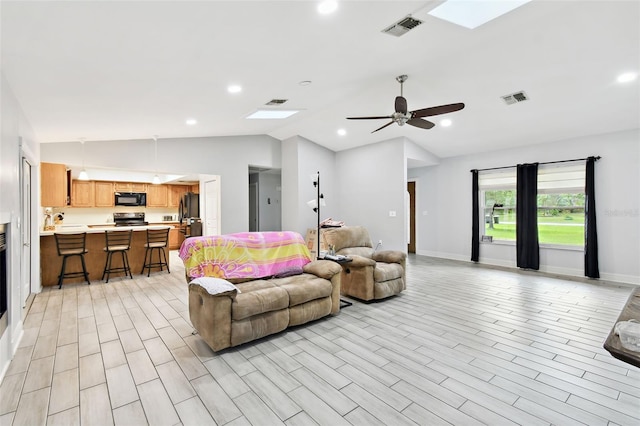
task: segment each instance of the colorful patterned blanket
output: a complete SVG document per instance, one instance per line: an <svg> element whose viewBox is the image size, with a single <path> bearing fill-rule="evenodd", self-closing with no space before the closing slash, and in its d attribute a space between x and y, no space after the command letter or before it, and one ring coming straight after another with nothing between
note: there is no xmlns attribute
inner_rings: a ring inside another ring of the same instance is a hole
<svg viewBox="0 0 640 426"><path fill-rule="evenodd" d="M184 263L187 276L194 278L207 276L227 279L242 278L261 278L277 275L296 268L301 268L311 261L310 253L301 235L295 232L284 231L282 232L251 232L212 236L192 237L185 240L181 247L179 254Z"/></svg>

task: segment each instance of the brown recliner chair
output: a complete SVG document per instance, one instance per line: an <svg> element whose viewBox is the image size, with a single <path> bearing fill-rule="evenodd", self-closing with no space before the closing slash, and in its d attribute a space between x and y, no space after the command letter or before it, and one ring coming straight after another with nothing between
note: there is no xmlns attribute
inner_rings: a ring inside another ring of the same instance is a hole
<svg viewBox="0 0 640 426"><path fill-rule="evenodd" d="M342 264L341 287L341 294L367 301L375 299L382 299L399 293L406 288L405 272L406 266L406 253L392 250L378 251L373 248L371 239L366 228L359 226L328 228L322 230L326 244L334 246L336 254L345 255L352 258L352 262Z"/></svg>

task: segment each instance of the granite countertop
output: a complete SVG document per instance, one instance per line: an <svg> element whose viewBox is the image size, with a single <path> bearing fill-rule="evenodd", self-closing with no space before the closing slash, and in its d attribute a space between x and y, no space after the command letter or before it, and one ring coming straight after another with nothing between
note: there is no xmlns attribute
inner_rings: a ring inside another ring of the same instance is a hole
<svg viewBox="0 0 640 426"><path fill-rule="evenodd" d="M76 225L59 225L55 231L48 231L40 230L40 236L50 236L56 233L77 233L81 232L92 233L102 233L107 230L112 230L116 229L120 231L132 230L135 231L144 231L148 229L160 229L171 228L171 226L162 224L143 226L122 226L116 227L112 224L88 225L83 225L80 224Z"/></svg>

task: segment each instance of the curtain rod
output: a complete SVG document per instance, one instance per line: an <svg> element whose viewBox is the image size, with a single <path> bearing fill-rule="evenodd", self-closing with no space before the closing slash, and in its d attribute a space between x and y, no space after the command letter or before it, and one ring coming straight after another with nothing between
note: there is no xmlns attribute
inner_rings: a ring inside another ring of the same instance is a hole
<svg viewBox="0 0 640 426"><path fill-rule="evenodd" d="M596 161L602 158L600 156L596 156L594 157L580 158L578 159L564 160L545 162L541 162L537 164L553 164L569 162L582 161L588 160L590 158L594 158ZM487 168L481 169L474 169L470 170L470 172L477 171L486 171L513 168L517 166L504 166L502 167Z"/></svg>

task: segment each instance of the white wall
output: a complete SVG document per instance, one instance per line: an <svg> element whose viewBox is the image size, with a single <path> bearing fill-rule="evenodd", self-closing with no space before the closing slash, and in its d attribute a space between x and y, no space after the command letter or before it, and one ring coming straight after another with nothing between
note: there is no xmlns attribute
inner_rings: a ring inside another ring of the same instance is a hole
<svg viewBox="0 0 640 426"><path fill-rule="evenodd" d="M35 140L34 134L2 72L0 72L0 99L1 107L0 124L1 128L0 141L0 223L8 223L8 236L10 241L7 251L8 281L8 327L0 339L0 381L4 375L20 340L23 331L22 312L22 303L20 295L22 246L20 233L21 203L20 194L21 142L23 151L28 152L28 157L35 165L32 171L37 182L39 170L38 163L39 147ZM34 255L32 265L32 276L36 276L33 271L39 271L39 237L36 232L32 235L31 244ZM31 197L37 205L39 189L37 185L32 189ZM39 283L33 282L32 291L39 291ZM34 209L33 221L36 218Z"/></svg>
<svg viewBox="0 0 640 426"><path fill-rule="evenodd" d="M392 140L343 151L336 153L336 194L340 206L339 215L333 219L343 220L349 226L359 225L367 228L374 246L379 240L383 240L383 249L392 249L406 251L406 208L405 204L406 178L405 138ZM396 213L395 217L389 216L392 211Z"/></svg>
<svg viewBox="0 0 640 426"><path fill-rule="evenodd" d="M602 159L596 163L596 205L601 279L640 284L640 157L640 129L616 133L590 136L526 147L444 159L439 166L410 170L409 174L420 182L418 196L420 220L417 241L419 254L462 260L470 260L471 234L471 169L478 169L514 165L521 163L554 161L600 155ZM556 273L579 276L583 276L584 252L541 248L541 270ZM515 267L515 247L495 244L480 244L480 263Z"/></svg>
<svg viewBox="0 0 640 426"><path fill-rule="evenodd" d="M296 136L282 141L282 164L283 220L282 225L283 229L299 232L305 237L307 228L317 228L317 215L306 203L317 198L317 190L314 186L310 176L320 171L320 190L324 194L326 205L320 209L321 221L329 216L339 221L340 201L337 197L336 190L335 153L300 136Z"/></svg>
<svg viewBox="0 0 640 426"><path fill-rule="evenodd" d="M92 167L132 170L155 171L182 174L207 174L220 176L221 234L248 231L248 176L249 165L271 168L281 168L280 141L265 135L247 136L187 138L158 139L158 164L155 166L154 145L152 140L141 140L85 142L84 155L84 163L87 168ZM79 141L41 144L41 161L48 162L70 164L82 164L82 158Z"/></svg>

